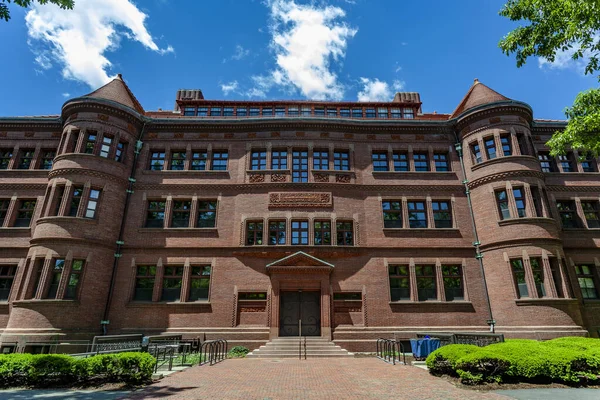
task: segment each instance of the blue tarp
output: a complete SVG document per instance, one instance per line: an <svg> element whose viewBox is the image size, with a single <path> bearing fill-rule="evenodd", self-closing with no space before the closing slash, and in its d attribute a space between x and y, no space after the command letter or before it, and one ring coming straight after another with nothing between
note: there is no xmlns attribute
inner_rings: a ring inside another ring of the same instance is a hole
<svg viewBox="0 0 600 400"><path fill-rule="evenodd" d="M412 353L415 358L425 358L431 353L440 347L440 340L435 338L426 338L422 339L410 339Z"/></svg>

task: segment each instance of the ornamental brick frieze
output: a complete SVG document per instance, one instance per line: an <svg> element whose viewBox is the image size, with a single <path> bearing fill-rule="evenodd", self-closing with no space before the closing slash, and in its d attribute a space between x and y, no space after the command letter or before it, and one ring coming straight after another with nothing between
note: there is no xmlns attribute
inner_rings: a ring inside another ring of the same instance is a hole
<svg viewBox="0 0 600 400"><path fill-rule="evenodd" d="M241 312L250 313L265 312L266 308L265 306L258 306L254 307L240 307L239 310Z"/></svg>
<svg viewBox="0 0 600 400"><path fill-rule="evenodd" d="M116 129L120 132L126 132L131 135L132 135L136 138L135 132L130 131L123 126L113 122L109 121L101 121L97 119L93 118L81 118L74 121L69 120L65 125L72 125L78 127L81 122L90 123L96 125L101 124L104 130L108 127ZM111 133L115 131L110 131ZM105 131L110 132L108 130ZM132 124L127 124L130 125Z"/></svg>
<svg viewBox="0 0 600 400"><path fill-rule="evenodd" d="M287 180L287 175L283 174L272 174L271 177L271 182L274 183L279 183L286 182Z"/></svg>
<svg viewBox="0 0 600 400"><path fill-rule="evenodd" d="M551 192L577 192L596 193L600 193L600 186L574 186L554 185L550 185L545 188Z"/></svg>
<svg viewBox="0 0 600 400"><path fill-rule="evenodd" d="M122 185L127 185L128 183L127 179L120 178L110 174L95 170L86 169L82 168L63 168L59 169L53 170L48 174L48 178L50 179L61 176L74 174L75 175L81 175L99 178L107 180Z"/></svg>
<svg viewBox="0 0 600 400"><path fill-rule="evenodd" d="M313 175L315 182L318 182L325 183L329 182L329 174L318 173L314 173Z"/></svg>
<svg viewBox="0 0 600 400"><path fill-rule="evenodd" d="M517 123L513 122L500 122L502 123L491 124L479 127L470 131L468 127L463 128L461 134L464 135L460 138L463 140L467 139L468 137L476 135L481 132L493 129L502 129L508 132L510 131L510 127L517 128L517 127L524 128L527 130L531 130L528 124Z"/></svg>
<svg viewBox="0 0 600 400"><path fill-rule="evenodd" d="M105 103L103 99L83 100L81 99L76 101L72 101L66 104L62 111L62 115L69 115L73 113L84 112L95 112L98 114L108 114L120 118L127 119L130 123L140 124L142 116L136 111L125 106Z"/></svg>
<svg viewBox="0 0 600 400"><path fill-rule="evenodd" d="M286 182L280 183L276 183L272 181L271 183L245 184L152 184L134 183L135 190L179 191L183 192L187 192L201 188L207 191L222 191L240 193L256 193L258 189L263 189L265 192L274 189L290 189L291 184ZM464 185L457 183L454 185L398 185L394 184L384 185L361 185L361 191L366 192L373 191L402 193L429 192L452 192L456 194L462 194L464 190ZM305 189L324 189L335 190L342 189L355 191L356 187L345 184L328 182L330 183L310 183L294 184L294 187Z"/></svg>
<svg viewBox="0 0 600 400"><path fill-rule="evenodd" d="M58 117L50 120L42 118L38 119L26 119L22 122L15 118L15 120L5 120L0 123L0 129L2 129L1 133L7 133L3 130L10 131L21 131L25 129L34 129L39 132L48 131L53 131L58 129L62 129L62 120Z"/></svg>
<svg viewBox="0 0 600 400"><path fill-rule="evenodd" d="M351 181L351 176L347 174L336 174L336 183L350 183Z"/></svg>
<svg viewBox="0 0 600 400"><path fill-rule="evenodd" d="M493 114L495 115L502 111L502 113L514 113L525 118L527 121L531 121L533 118L532 112L524 102L522 106L512 106L496 105L486 109L480 110L467 110L466 112L467 116L461 118L460 116L458 117L457 128L458 130L462 130L465 126L470 124L472 121L481 119L483 117L489 116Z"/></svg>
<svg viewBox="0 0 600 400"><path fill-rule="evenodd" d="M332 193L321 193L299 192L281 192L277 193L269 193L269 207L314 207L331 207L333 202L332 201Z"/></svg>
<svg viewBox="0 0 600 400"><path fill-rule="evenodd" d="M519 249L525 245L542 247L547 246L562 246L563 243L561 239L557 238L550 238L524 237L524 238L515 239L499 241L488 243L481 243L480 249L484 252L491 251L499 249L512 248L517 248Z"/></svg>
<svg viewBox="0 0 600 400"><path fill-rule="evenodd" d="M48 185L47 183L37 183L39 184L31 183L0 183L0 190L22 190L41 191L40 195L44 192Z"/></svg>
<svg viewBox="0 0 600 400"><path fill-rule="evenodd" d="M250 174L249 177L249 182L252 183L261 183L265 182L265 175L263 174Z"/></svg>
<svg viewBox="0 0 600 400"><path fill-rule="evenodd" d="M473 181L468 184L469 189L473 189L482 185L492 182L500 180L506 180L518 177L531 177L538 178L544 180L545 176L542 172L536 171L521 170L519 171L509 171L490 175L477 179Z"/></svg>

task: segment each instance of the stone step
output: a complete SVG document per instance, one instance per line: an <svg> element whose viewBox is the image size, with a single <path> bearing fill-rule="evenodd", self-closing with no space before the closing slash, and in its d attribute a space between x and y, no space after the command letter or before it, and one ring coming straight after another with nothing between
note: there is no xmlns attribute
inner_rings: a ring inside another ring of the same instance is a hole
<svg viewBox="0 0 600 400"><path fill-rule="evenodd" d="M294 353L298 354L298 349L295 350L291 349L260 349L252 351L255 353L271 353L275 354L290 353ZM347 351L340 349L307 349L306 352L307 354L318 353L338 353L342 352L343 353L347 353ZM301 351L304 353L304 350Z"/></svg>
<svg viewBox="0 0 600 400"><path fill-rule="evenodd" d="M304 346L304 341L299 342L298 338L278 338L268 342L260 348L249 353L246 357L253 358L299 358L300 344L302 345L301 350L302 358L306 352L307 358L322 357L353 357L354 355L332 342L326 339L318 337L306 341L306 349Z"/></svg>
<svg viewBox="0 0 600 400"><path fill-rule="evenodd" d="M260 347L275 348L273 347L290 348L298 348L300 344L293 344L273 343L268 343ZM326 343L322 344L318 343L320 344L307 344L306 347L309 348L341 348L340 346L333 344ZM301 346L304 347L304 345Z"/></svg>
<svg viewBox="0 0 600 400"><path fill-rule="evenodd" d="M250 358L271 358L275 359L288 358L299 358L298 353L266 354L250 353L245 357ZM315 354L307 354L307 358L340 358L344 357L346 358L350 358L354 357L353 353L345 353L327 354L317 353ZM304 358L304 355L301 357Z"/></svg>

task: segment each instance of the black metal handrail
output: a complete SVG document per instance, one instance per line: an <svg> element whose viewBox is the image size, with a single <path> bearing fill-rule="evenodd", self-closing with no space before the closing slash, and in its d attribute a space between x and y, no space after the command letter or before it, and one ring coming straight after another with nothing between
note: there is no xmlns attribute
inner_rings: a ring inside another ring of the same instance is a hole
<svg viewBox="0 0 600 400"><path fill-rule="evenodd" d="M212 365L224 360L227 358L228 346L227 340L223 339L216 340L206 341L200 346L199 356L199 365L207 364Z"/></svg>
<svg viewBox="0 0 600 400"><path fill-rule="evenodd" d="M376 356L386 362L391 363L395 365L397 360L398 363L406 365L406 357L404 349L404 345L399 341L391 339L377 338Z"/></svg>

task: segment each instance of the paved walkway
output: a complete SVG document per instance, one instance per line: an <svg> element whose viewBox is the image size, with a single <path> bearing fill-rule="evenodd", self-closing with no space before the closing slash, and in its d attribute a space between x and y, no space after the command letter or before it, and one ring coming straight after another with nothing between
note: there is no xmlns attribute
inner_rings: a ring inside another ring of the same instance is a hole
<svg viewBox="0 0 600 400"><path fill-rule="evenodd" d="M504 390L494 391L497 393L505 395L518 400L596 400L600 399L600 389L572 388L561 388L557 389L549 388L547 389L531 389L509 390Z"/></svg>

